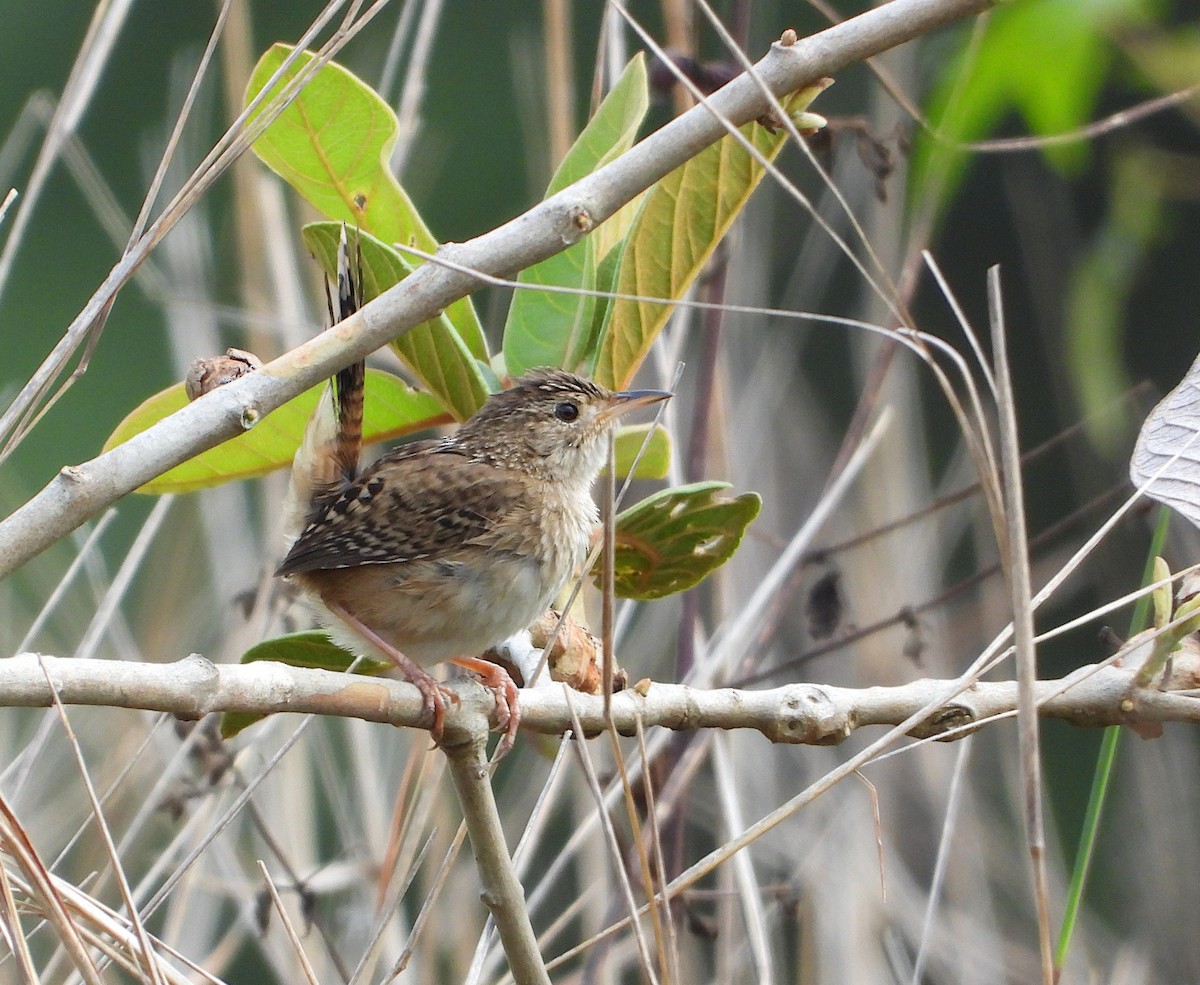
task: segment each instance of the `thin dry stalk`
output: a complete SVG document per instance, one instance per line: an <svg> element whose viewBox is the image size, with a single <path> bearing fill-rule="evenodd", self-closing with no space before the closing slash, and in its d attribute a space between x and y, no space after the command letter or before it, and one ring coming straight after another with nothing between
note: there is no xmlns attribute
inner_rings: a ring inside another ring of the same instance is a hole
<svg viewBox="0 0 1200 985"><path fill-rule="evenodd" d="M412 743L400 782L395 794L388 840L383 856L376 891L376 906L381 908L389 891L391 879L397 869L401 850L410 831L415 831L413 806L416 790L427 789L425 772L431 757L416 743Z"/></svg>
<svg viewBox="0 0 1200 985"><path fill-rule="evenodd" d="M459 825L438 869L433 878L433 883L418 912L410 934L409 939L386 980L392 980L404 971L414 954L423 931L428 924L435 912L434 904L444 888L449 874L467 835L467 828L465 822Z"/></svg>
<svg viewBox="0 0 1200 985"><path fill-rule="evenodd" d="M0 917L0 925L3 929L3 937L18 966L20 977L23 985L38 985L39 980L28 945L28 941L21 923L20 912L6 866L0 863L0 902L2 906Z"/></svg>
<svg viewBox="0 0 1200 985"><path fill-rule="evenodd" d="M437 835L437 830L433 830L415 854L412 863L389 899L379 904L376 923L359 960L359 964L347 981L347 985L357 985L371 976L378 960L379 946L396 910L407 891L433 845L433 840ZM461 823L444 863L442 872L448 871L450 862L456 858L467 830ZM404 970L398 961L389 978L394 978ZM415 929L409 940L409 949L416 938ZM423 910L418 916L418 921L426 914ZM413 953L406 947L406 956ZM402 955L401 959L407 963L407 957Z"/></svg>
<svg viewBox="0 0 1200 985"><path fill-rule="evenodd" d="M43 864L27 833L17 818L6 798L0 793L0 844L22 870L28 883L28 893L40 902L42 914L56 931L60 943L86 985L103 985L102 980L72 916L59 893L52 877Z"/></svg>
<svg viewBox="0 0 1200 985"><path fill-rule="evenodd" d="M945 815L939 840L938 849L922 922L921 935L910 981L912 985L920 985L932 937L935 931L934 920L944 885L954 835L958 821L967 765L974 742L969 736L960 743L950 781Z"/></svg>
<svg viewBox="0 0 1200 985"><path fill-rule="evenodd" d="M866 788L871 806L878 861L881 896L881 900L886 903L887 899L887 885L885 863L885 855L878 790L875 784L861 772L854 774Z"/></svg>
<svg viewBox="0 0 1200 985"><path fill-rule="evenodd" d="M149 976L154 985L164 985L157 958L129 887L119 855L94 787L82 751L51 678L43 663L43 669L64 734L73 752L88 799L92 815L103 840L120 893L129 914L141 952L140 958L141 966Z"/></svg>
<svg viewBox="0 0 1200 985"><path fill-rule="evenodd" d="M845 216L874 273L868 273L867 266L836 232L802 192L780 172L774 162L763 162L771 176L784 191L803 206L810 216L828 235L842 253L853 265L900 325L913 327L901 296L886 266L876 252L874 245L839 187L819 164L809 143L800 134L795 124L776 99L763 89L764 83L738 44L705 0L697 1L727 49L747 73L771 99L773 110L792 140L818 176Z"/></svg>
<svg viewBox="0 0 1200 985"><path fill-rule="evenodd" d="M636 855L640 877L648 895L651 928L654 934L659 973L665 976L667 971L666 933L664 924L670 922L669 908L658 906L653 888L655 884L649 854L623 752L621 748L618 734L610 723L606 732L617 768L631 832L631 845ZM621 866L621 859L619 855L613 859L615 865ZM655 854L662 856L661 844L656 847ZM611 704L606 711L606 717L611 714ZM647 974L653 978L652 969L646 969Z"/></svg>
<svg viewBox="0 0 1200 985"><path fill-rule="evenodd" d="M207 827L203 835L195 842L143 908L144 915L149 916L168 898L182 878L213 842L240 813L255 791L296 743L313 720L312 715L303 720L264 765L257 775L249 779L244 788L217 820ZM113 661L103 661L107 666L112 667ZM142 884L148 885L149 875ZM164 852L163 858L171 856ZM55 675L56 682L62 679Z"/></svg>
<svg viewBox="0 0 1200 985"><path fill-rule="evenodd" d="M623 5L614 0L613 4L638 35L644 45L666 65L680 85L685 88L700 105L709 109L722 123L728 136L737 141L775 183L797 202L847 258L901 325L908 321L895 306L895 293L865 234L838 190L818 166L817 171L840 202L874 264L886 281L881 284L828 221L813 205L810 199L771 161L765 158L740 131L736 122L721 115L712 98L706 95L679 69L646 29L630 15ZM787 131L795 144L816 164L811 150L754 64L747 59L713 13L708 9L708 14L730 50L741 63L747 77L753 81L774 116Z"/></svg>
<svg viewBox="0 0 1200 985"><path fill-rule="evenodd" d="M587 745L580 737L586 734L581 726L571 692L565 687L561 690L571 715L573 740L573 745L583 769L590 790L594 798L598 817L624 902L631 916L627 920L632 929L643 971L652 983L657 983L649 950L640 921L640 912L635 901L625 868L621 862L621 851ZM627 775L622 771L621 780L621 789L627 792L629 788ZM652 889L648 882L646 890Z"/></svg>
<svg viewBox="0 0 1200 985"><path fill-rule="evenodd" d="M565 157L574 139L576 130L573 109L574 101L571 12L568 0L543 0L544 43L547 104L546 108L551 170Z"/></svg>
<svg viewBox="0 0 1200 985"><path fill-rule="evenodd" d="M668 882L659 822L659 816L655 801L654 785L648 771L642 769L642 785L654 865L655 882L649 885L665 886ZM674 922L668 909L665 925L667 939L666 960L664 971L664 982L682 983L678 942ZM648 762L644 728L639 717L637 724L637 736L640 759L642 763Z"/></svg>
<svg viewBox="0 0 1200 985"><path fill-rule="evenodd" d="M95 90L96 84L132 4L127 0L115 3L103 3L97 5L60 98L50 127L26 184L21 206L17 210L4 250L0 252L0 293L4 289L25 230L66 137L75 131ZM11 200L11 191L5 205Z"/></svg>
<svg viewBox="0 0 1200 985"><path fill-rule="evenodd" d="M63 598L74 579L97 546L101 535L117 515L115 508L105 511L87 533L86 537L79 546L69 565L40 609L16 649L19 653L28 650Z"/></svg>
<svg viewBox="0 0 1200 985"><path fill-rule="evenodd" d="M309 985L319 985L317 976L303 948L302 944L283 902L264 862L260 858L257 863L273 905L285 929L286 934Z"/></svg>
<svg viewBox="0 0 1200 985"><path fill-rule="evenodd" d="M155 539L174 501L175 496L167 495L158 499L122 562L95 611L87 629L76 650L76 656L89 657L93 656L117 614L125 595L137 574L143 569L144 559Z"/></svg>
<svg viewBox="0 0 1200 985"><path fill-rule="evenodd" d="M751 852L741 852L735 859L733 877L736 883L748 945L756 971L756 980L769 983L775 979L767 943L766 924L760 889L755 874ZM718 797L727 835L732 836L745 829L745 822L734 779L734 771L728 746L729 738L722 734L715 734L712 741L712 760Z"/></svg>
<svg viewBox="0 0 1200 985"><path fill-rule="evenodd" d="M419 7L420 15L397 110L398 137L391 161L392 171L398 175L403 173L413 151L421 107L427 85L429 61L444 5L444 0L430 0ZM416 5L404 4L397 32L398 37L411 11L418 9ZM381 90L387 93L388 86Z"/></svg>
<svg viewBox="0 0 1200 985"><path fill-rule="evenodd" d="M1023 819L1032 864L1042 970L1043 985L1053 985L1054 977L1045 846L1038 716L1036 702L1037 666L1034 636L1032 595L1016 413L1009 364L998 266L988 271L988 293L996 376L1008 554L1007 572L1012 602L1018 685L1018 712L1022 778L1025 789Z"/></svg>

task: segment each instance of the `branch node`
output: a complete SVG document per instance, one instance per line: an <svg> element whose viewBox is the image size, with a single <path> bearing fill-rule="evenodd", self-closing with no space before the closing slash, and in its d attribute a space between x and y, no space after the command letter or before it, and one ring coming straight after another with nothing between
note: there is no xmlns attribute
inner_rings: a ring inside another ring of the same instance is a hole
<svg viewBox="0 0 1200 985"><path fill-rule="evenodd" d="M957 704L951 704L940 709L924 721L909 731L908 735L917 739L935 738L944 742L953 742L965 737L976 730L966 728L976 720L974 712L968 707ZM947 732L954 733L946 736Z"/></svg>

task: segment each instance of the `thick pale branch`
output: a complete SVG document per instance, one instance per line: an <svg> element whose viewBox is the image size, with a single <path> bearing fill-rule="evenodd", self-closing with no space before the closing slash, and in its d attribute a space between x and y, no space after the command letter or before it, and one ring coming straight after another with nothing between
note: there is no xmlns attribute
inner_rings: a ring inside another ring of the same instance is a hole
<svg viewBox="0 0 1200 985"><path fill-rule="evenodd" d="M444 746L456 791L463 813L482 885L482 898L492 915L515 981L532 985L549 985L550 979L543 963L522 888L507 846L486 760L486 719L480 715L475 736L461 743L446 742Z"/></svg>
<svg viewBox="0 0 1200 985"><path fill-rule="evenodd" d="M478 287L477 279L461 271L430 263L338 325L255 372L215 390L127 442L88 463L66 468L30 501L0 523L0 577L4 577L125 494L185 460L245 430L281 404L333 375L339 368L374 351ZM444 248L444 255L458 265L490 275L508 275L565 249L641 192L727 132L715 113L738 125L767 112L767 99L753 79L743 75L713 95L709 107L697 106L635 145L628 153L508 223L469 242ZM992 0L894 0L790 46L775 45L755 68L772 92L779 96L944 25L988 8Z"/></svg>
<svg viewBox="0 0 1200 985"><path fill-rule="evenodd" d="M244 665L217 665L196 655L171 664L42 657L63 703L145 709L194 719L215 712L277 713L287 712L345 716L422 728L423 702L416 688L405 682L295 668L267 661ZM638 723L680 730L710 728L758 730L774 743L837 744L859 727L897 725L945 692L947 681L920 680L899 686L850 689L818 684L794 684L762 691L724 689L700 690L673 684L651 684L643 694L631 689L612 696L612 718L619 732L633 735ZM1175 690L1133 689L1133 671L1122 667L1088 667L1063 680L1037 682L1040 714L1086 727L1120 724L1144 725L1171 721L1200 723L1200 697L1194 672L1175 668ZM933 736L1015 711L1017 699L1016 682L980 682L934 712L914 734ZM37 656L24 654L0 660L0 706L48 706L52 699ZM521 691L522 726L524 730L558 735L571 728L571 711L560 687L541 687ZM447 743L465 742L476 735L494 706L491 692L465 679L454 683L464 701L446 712ZM602 699L573 692L571 698L585 732L598 733L604 728Z"/></svg>

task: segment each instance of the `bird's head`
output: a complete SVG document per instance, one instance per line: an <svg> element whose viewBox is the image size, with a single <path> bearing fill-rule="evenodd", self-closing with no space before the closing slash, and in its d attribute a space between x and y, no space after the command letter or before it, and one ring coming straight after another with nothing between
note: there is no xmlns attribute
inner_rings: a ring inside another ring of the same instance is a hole
<svg viewBox="0 0 1200 985"><path fill-rule="evenodd" d="M605 462L605 437L626 412L670 398L671 392L656 390L637 390L614 392L570 372L559 370L536 370L516 380L512 387L490 397L481 409L461 427L454 440L471 453L534 476L576 486L590 487Z"/></svg>

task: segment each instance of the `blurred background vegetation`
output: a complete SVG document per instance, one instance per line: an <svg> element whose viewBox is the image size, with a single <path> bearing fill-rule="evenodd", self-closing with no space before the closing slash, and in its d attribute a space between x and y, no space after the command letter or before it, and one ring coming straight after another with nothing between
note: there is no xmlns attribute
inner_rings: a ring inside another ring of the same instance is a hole
<svg viewBox="0 0 1200 985"><path fill-rule="evenodd" d="M1030 524L1038 585L1116 507L1135 430L1156 395L1175 385L1200 348L1195 312L1200 271L1200 98L1196 94L1154 114L1028 148L959 145L1015 137L1055 138L1200 81L1200 30L1194 5L1143 0L1012 0L983 22L955 27L878 60L886 86L864 65L846 70L813 108L831 118L830 140L816 149L900 287L929 248L976 329L986 337L985 270L1000 263L1024 448L1086 425L1030 465L1026 483ZM692 600L634 612L622 658L640 674L675 680L690 659L694 633L714 633L814 505L865 395L899 408L883 453L821 539L829 546L923 507L972 480L956 426L926 371L859 332L765 316L728 315L722 323L683 314L667 349L686 358L675 441L689 467L764 493L764 514L732 572ZM22 503L62 466L90 458L133 405L180 378L189 360L237 344L267 358L322 327L319 281L293 235L307 213L286 197L286 224L261 226L226 178L120 295L88 369L0 469L0 511ZM461 0L440 5L401 179L440 240L467 240L536 203L555 165L548 94L565 92L568 128L582 126L590 103L604 3L514 4ZM0 290L0 403L7 404L115 263L213 22L215 4L133 4L99 76L77 132L13 245L14 205L0 228L0 246L16 251ZM762 632L754 673L862 685L957 673L1008 618L998 577L960 584L996 561L983 508L967 503L861 548L810 559ZM824 798L805 827L764 848L760 878L780 880L780 936L771 940L782 962L818 947L821 981L873 981L870 970L912 961L955 754L938 747L878 769L891 898L880 904L870 823L858 790ZM1108 820L1080 967L1132 969L1123 981L1187 981L1200 977L1200 946L1161 917L1196 904L1200 862L1191 828L1197 760L1193 735L1182 728L1127 753L1120 805ZM93 642L101 655L171 661L193 650L231 660L268 625L243 616L234 596L254 592L274 563L274 480L194 495L172 505L114 622ZM928 981L970 981L953 955L958 941L983 981L1025 981L1031 950L1015 795L1012 732L981 740L961 855L958 911L945 917ZM726 244L720 296L731 302L886 321L884 309L853 267L782 190L766 183ZM94 8L85 2L0 3L0 191L22 190ZM273 41L298 39L316 4L235 3L237 44L205 84L169 184L176 185L227 124L251 63ZM48 652L73 653L154 503L130 496L104 537L104 551L32 644ZM1039 617L1045 629L1137 587L1149 535L1137 516L1104 544L1081 575ZM1046 729L1056 865L1069 871L1098 736L1052 725ZM65 543L0 586L0 643L12 653L75 552ZM733 0L715 6L754 59L787 27L811 34L828 21L807 4ZM392 73L388 53L405 7L397 2L338 57L396 105L411 61L412 35ZM753 817L840 758L840 751L749 750L767 769L746 784ZM701 61L732 61L688 1L630 3L647 30ZM893 620L856 645L832 649L802 605L832 571L840 584L836 633ZM926 274L910 297L915 324L967 350L944 299ZM1041 649L1044 674L1054 677L1105 655L1092 626ZM326 725L326 735L375 744L383 814L405 758L380 731ZM851 242L844 216L802 155L787 149L781 166ZM837 953L834 927L860 913L885 914L865 953ZM546 12L568 11L567 77L547 78ZM315 867L348 851L327 816L298 854ZM681 854L728 836L719 817L693 806ZM39 717L5 715L5 760L29 748ZM1196 537L1174 522L1170 556L1174 568L1195 561ZM488 330L500 330L507 297L495 290L475 298ZM736 970L735 954L697 934L697 952ZM340 811L327 768L313 815ZM29 792L28 819L50 818L62 805ZM98 730L126 728L131 715L93 712ZM51 843L80 819L71 813L44 829ZM673 115L673 96L662 93L651 126ZM245 181L271 181L256 161L243 161ZM290 775L280 799L313 781ZM892 618L909 606L921 609L915 624ZM694 425L694 408L708 409L708 429ZM509 808L525 802L509 783ZM1106 617L1123 635L1126 616ZM984 922L996 936L970 936ZM837 0L839 17L859 9Z"/></svg>

